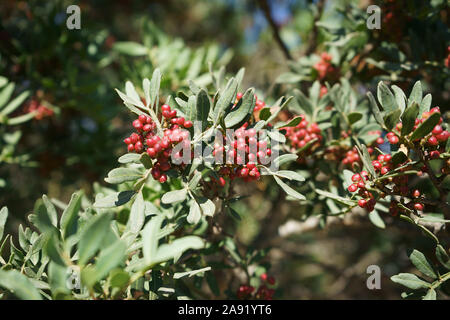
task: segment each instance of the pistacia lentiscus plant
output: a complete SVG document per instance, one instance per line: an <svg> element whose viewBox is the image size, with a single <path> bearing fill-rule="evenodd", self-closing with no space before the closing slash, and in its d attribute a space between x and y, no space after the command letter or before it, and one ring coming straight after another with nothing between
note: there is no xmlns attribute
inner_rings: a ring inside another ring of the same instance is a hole
<svg viewBox="0 0 450 320"><path fill-rule="evenodd" d="M239 251L224 222L227 218L238 219L238 215L231 205L242 197L233 190L236 183L250 183L264 176L272 176L292 200L303 200L304 196L290 187L286 181L304 181L303 177L295 171L281 170L280 166L297 159L296 155L283 151L284 136L277 129L296 126L301 121L300 117L271 127L269 123L278 112L263 120L256 121L254 113L257 99L252 88L239 95L243 71L212 93L192 82L190 95L164 98L165 104L160 104L159 87L162 76L157 68L151 80L145 79L138 91L130 82L126 83L125 92L117 91L124 103L138 118L132 122L135 132L125 139L127 153L119 158L120 167L110 171L105 181L118 186L115 190L95 185L96 195L94 203L80 192L74 193L68 205L43 195L29 216L30 227L20 227L18 245L7 235L2 242L2 251L9 241L10 255L1 261L0 282L3 298L12 295L26 299L116 299L195 298L225 294L229 297L241 298L270 299L275 295L275 279L267 274L267 265L259 264L266 252L250 249L244 254ZM224 283L219 273L232 267L242 271L243 278L238 281L238 285ZM3 207L1 214L2 237L8 210ZM291 99L281 98L277 103L281 111ZM209 290L203 291L203 282L209 286Z"/></svg>

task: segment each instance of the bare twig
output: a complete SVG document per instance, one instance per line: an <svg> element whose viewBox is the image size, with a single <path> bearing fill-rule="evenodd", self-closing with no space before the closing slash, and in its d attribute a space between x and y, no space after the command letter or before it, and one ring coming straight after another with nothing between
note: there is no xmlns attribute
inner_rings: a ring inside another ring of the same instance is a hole
<svg viewBox="0 0 450 320"><path fill-rule="evenodd" d="M316 50L317 46L318 35L319 33L318 28L315 24L321 19L325 5L326 0L319 0L316 5L317 9L317 14L314 20L313 29L311 33L311 35L308 42L308 46L305 52L305 55L309 55L311 54Z"/></svg>
<svg viewBox="0 0 450 320"><path fill-rule="evenodd" d="M279 26L276 24L271 15L270 8L268 3L267 0L259 0L257 1L267 20L272 30L274 38L278 44L284 55L288 60L292 60L292 56L291 56L287 47L281 38L279 31Z"/></svg>

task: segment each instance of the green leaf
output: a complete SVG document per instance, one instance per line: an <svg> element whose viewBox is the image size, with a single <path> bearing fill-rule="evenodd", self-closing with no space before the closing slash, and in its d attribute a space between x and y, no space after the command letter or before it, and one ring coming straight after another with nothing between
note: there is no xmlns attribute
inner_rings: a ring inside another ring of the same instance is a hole
<svg viewBox="0 0 450 320"><path fill-rule="evenodd" d="M0 109L4 107L4 106L9 100L11 96L14 91L15 85L14 83L10 83L5 87L4 87L0 93Z"/></svg>
<svg viewBox="0 0 450 320"><path fill-rule="evenodd" d="M186 199L187 195L187 191L186 189L182 189L180 190L176 190L165 193L162 197L161 200L164 204L169 204L177 202L183 201Z"/></svg>
<svg viewBox="0 0 450 320"><path fill-rule="evenodd" d="M116 168L112 170L108 173L108 177L104 179L106 182L112 184L118 184L129 181L133 181L137 180L142 177L142 173L138 170L129 168L124 168L120 167L122 168Z"/></svg>
<svg viewBox="0 0 450 320"><path fill-rule="evenodd" d="M6 206L4 208L3 206L1 210L0 211L0 241L3 237L4 231L4 229L8 215L8 210Z"/></svg>
<svg viewBox="0 0 450 320"><path fill-rule="evenodd" d="M199 204L198 205L197 201L193 200L190 207L188 216L187 217L187 222L191 224L197 224L200 220L202 215L201 214L201 210Z"/></svg>
<svg viewBox="0 0 450 320"><path fill-rule="evenodd" d="M371 92L368 92L367 95L369 99L370 104L372 108L372 111L377 122L383 127L385 127L385 123L384 122L383 117L376 101L374 97Z"/></svg>
<svg viewBox="0 0 450 320"><path fill-rule="evenodd" d="M442 246L443 245L437 245L436 250L436 256L439 262L446 268L450 270L450 258L445 250Z"/></svg>
<svg viewBox="0 0 450 320"><path fill-rule="evenodd" d="M143 242L143 254L146 265L149 266L152 264L155 259L157 253L159 236L158 235L159 231L164 218L160 215L159 215L151 218L151 219L145 226L143 230L142 236Z"/></svg>
<svg viewBox="0 0 450 320"><path fill-rule="evenodd" d="M150 109L156 104L155 108L158 109L159 92L161 79L161 73L159 69L160 68L156 68L153 73L152 76L150 83L149 93L150 97L150 104L147 100L147 103L149 103Z"/></svg>
<svg viewBox="0 0 450 320"><path fill-rule="evenodd" d="M131 209L128 221L124 232L129 231L133 233L139 233L142 228L144 224L145 218L145 205L142 193L138 193L131 208Z"/></svg>
<svg viewBox="0 0 450 320"><path fill-rule="evenodd" d="M17 125L28 121L34 118L36 114L35 112L30 112L19 116L7 119L7 124L10 125Z"/></svg>
<svg viewBox="0 0 450 320"><path fill-rule="evenodd" d="M274 160L274 165L278 167L279 167L284 164L289 162L296 161L298 157L296 154L283 154L285 155L281 155Z"/></svg>
<svg viewBox="0 0 450 320"><path fill-rule="evenodd" d="M135 193L134 191L130 190L126 191L123 191L114 193L98 199L94 202L93 206L97 208L109 208L121 206L129 201Z"/></svg>
<svg viewBox="0 0 450 320"><path fill-rule="evenodd" d="M146 153L142 153L140 156L140 161L146 169L151 169L153 165L152 160L148 154ZM146 180L144 176L143 179L145 179Z"/></svg>
<svg viewBox="0 0 450 320"><path fill-rule="evenodd" d="M67 285L68 280L68 267L64 266L51 261L49 264L48 268L49 284L54 298L58 294L70 294L70 291Z"/></svg>
<svg viewBox="0 0 450 320"><path fill-rule="evenodd" d="M130 279L130 275L126 272L120 269L115 269L111 271L110 275L109 280L111 287L116 288L124 288L128 283Z"/></svg>
<svg viewBox="0 0 450 320"><path fill-rule="evenodd" d="M117 240L116 242L101 251L95 264L95 282L96 282L102 279L112 270L123 263L126 257L126 250L127 248L125 243L121 240Z"/></svg>
<svg viewBox="0 0 450 320"><path fill-rule="evenodd" d="M5 288L10 291L16 296L21 299L26 300L41 300L42 298L40 294L36 288L30 280L26 276L15 270L3 271L5 270L0 270L0 286Z"/></svg>
<svg viewBox="0 0 450 320"><path fill-rule="evenodd" d="M395 109L387 114L384 118L385 125L386 127L389 131L393 129L399 121L401 113L401 109Z"/></svg>
<svg viewBox="0 0 450 320"><path fill-rule="evenodd" d="M416 104L421 105L423 93L421 83L420 81L417 81L415 84L408 100L408 106L412 105L414 103L418 103Z"/></svg>
<svg viewBox="0 0 450 320"><path fill-rule="evenodd" d="M384 229L385 229L385 224L383 220L382 220L377 211L371 211L368 216L369 216L369 218L372 223L379 228Z"/></svg>
<svg viewBox="0 0 450 320"><path fill-rule="evenodd" d="M202 249L205 245L203 241L200 237L194 236L187 236L175 240L169 244L164 244L159 247L156 253L155 260L151 263L156 264L176 258L186 251L190 249Z"/></svg>
<svg viewBox="0 0 450 320"><path fill-rule="evenodd" d="M203 268L195 270L183 272L180 272L174 273L173 279L178 279L188 276L186 277L191 277L198 274L203 275L206 271L210 271L211 269L211 267L207 267Z"/></svg>
<svg viewBox="0 0 450 320"><path fill-rule="evenodd" d="M300 182L305 181L305 178L300 174L294 171L286 170L278 170L280 171L272 172L270 173L279 177L284 178L291 180L299 181Z"/></svg>
<svg viewBox="0 0 450 320"><path fill-rule="evenodd" d="M394 92L397 105L401 110L402 112L405 110L406 104L406 97L402 89L395 85L391 86L391 87Z"/></svg>
<svg viewBox="0 0 450 320"><path fill-rule="evenodd" d="M366 169L372 177L376 177L376 174L371 160L370 155L365 145L362 145L361 148L360 156L365 168L367 168Z"/></svg>
<svg viewBox="0 0 450 320"><path fill-rule="evenodd" d="M203 89L202 89L198 92L196 102L196 118L193 120L197 120L202 122L202 132L206 127L210 110L210 101L207 92Z"/></svg>
<svg viewBox="0 0 450 320"><path fill-rule="evenodd" d="M224 121L227 128L231 128L241 123L251 116L256 102L253 88L251 88L246 91L241 99L240 103L237 104L236 107L231 110L225 117Z"/></svg>
<svg viewBox="0 0 450 320"><path fill-rule="evenodd" d="M280 131L274 130L267 130L266 132L268 136L272 139L281 143L285 143L286 141L286 136L279 132Z"/></svg>
<svg viewBox="0 0 450 320"><path fill-rule="evenodd" d="M202 197L198 199L198 203L199 205L203 215L210 216L212 217L214 214L216 209L214 204L213 201L205 197Z"/></svg>
<svg viewBox="0 0 450 320"><path fill-rule="evenodd" d="M348 113L347 117L350 124L353 124L357 122L362 119L363 115L361 113L357 112L353 112L349 114Z"/></svg>
<svg viewBox="0 0 450 320"><path fill-rule="evenodd" d="M101 247L103 239L111 228L110 224L111 218L110 214L99 214L90 219L86 224L81 234L79 243L78 247L79 257L79 264L84 265L97 251Z"/></svg>
<svg viewBox="0 0 450 320"><path fill-rule="evenodd" d="M72 194L71 199L68 205L65 210L64 210L60 220L60 224L61 232L63 239L66 239L77 232L78 213L81 207L82 192L80 191Z"/></svg>
<svg viewBox="0 0 450 320"><path fill-rule="evenodd" d="M279 178L277 176L273 176L275 180L282 188L288 195L296 199L301 200L305 200L306 198L301 194L293 189L285 183Z"/></svg>
<svg viewBox="0 0 450 320"><path fill-rule="evenodd" d="M235 79L231 78L227 84L226 88L225 89L221 94L213 110L214 118L214 123L217 124L227 108L234 102L236 97L237 91L237 85L238 85Z"/></svg>
<svg viewBox="0 0 450 320"><path fill-rule="evenodd" d="M430 288L427 292L427 294L421 299L426 300L436 300L436 291L432 288Z"/></svg>
<svg viewBox="0 0 450 320"><path fill-rule="evenodd" d="M286 127L294 127L298 125L303 119L303 118L299 116L300 117L296 117L286 122L278 123L273 127L276 129L278 129Z"/></svg>
<svg viewBox="0 0 450 320"><path fill-rule="evenodd" d="M132 163L137 163L140 161L141 155L136 153L129 153L125 154L118 159L118 162L123 164Z"/></svg>
<svg viewBox="0 0 450 320"><path fill-rule="evenodd" d="M429 134L437 124L438 124L440 120L441 114L437 112L436 112L432 114L423 122L422 122L412 134L410 140L413 141L420 139Z"/></svg>
<svg viewBox="0 0 450 320"><path fill-rule="evenodd" d="M424 254L419 251L414 249L410 255L409 257L411 261L417 268L417 269L425 275L434 279L438 278L432 267L426 258Z"/></svg>
<svg viewBox="0 0 450 320"><path fill-rule="evenodd" d="M290 72L287 72L282 74L276 79L276 83L296 83L304 79L304 76Z"/></svg>
<svg viewBox="0 0 450 320"><path fill-rule="evenodd" d="M138 43L134 42L123 41L125 42L115 42L112 49L120 53L133 56L142 56L147 54L148 53L148 49L144 46Z"/></svg>
<svg viewBox="0 0 450 320"><path fill-rule="evenodd" d="M56 210L55 206L51 202L46 195L43 195L42 198L44 204L47 212L52 224L56 227L57 227L58 219Z"/></svg>
<svg viewBox="0 0 450 320"><path fill-rule="evenodd" d="M5 115L5 116L16 110L25 100L29 95L29 91L26 91L22 93L14 99L2 110L1 110L0 114Z"/></svg>
<svg viewBox="0 0 450 320"><path fill-rule="evenodd" d="M402 285L408 288L415 290L425 288L430 288L430 284L422 280L415 275L414 274L406 273L400 273L400 274L392 276L391 279L394 282Z"/></svg>
<svg viewBox="0 0 450 320"><path fill-rule="evenodd" d="M297 100L301 109L310 117L312 117L313 113L313 107L309 99L305 96L303 92L297 89L295 89L294 88L293 93Z"/></svg>
<svg viewBox="0 0 450 320"><path fill-rule="evenodd" d="M356 202L343 197L339 196L336 194L326 191L318 189L315 189L315 192L326 197L348 206L354 206Z"/></svg>
<svg viewBox="0 0 450 320"><path fill-rule="evenodd" d="M413 103L412 105L407 108L406 109L402 116L402 127L401 132L402 136L406 136L407 135L412 131L415 124L415 119L416 121L419 111L419 106L417 103Z"/></svg>
<svg viewBox="0 0 450 320"><path fill-rule="evenodd" d="M260 110L259 114L259 118L262 120L267 121L271 116L271 108L267 107L264 107L264 108Z"/></svg>
<svg viewBox="0 0 450 320"><path fill-rule="evenodd" d="M421 103L420 102L419 115L421 115L425 112L429 112L432 102L432 98L431 94L427 94L423 99Z"/></svg>
<svg viewBox="0 0 450 320"><path fill-rule="evenodd" d="M379 82L377 90L378 101L379 100L384 110L388 112L391 112L399 108L397 106L396 100L390 89L382 82Z"/></svg>
<svg viewBox="0 0 450 320"><path fill-rule="evenodd" d="M405 162L408 158L406 154L403 151L399 150L398 151L392 154L392 163L395 165L397 165Z"/></svg>

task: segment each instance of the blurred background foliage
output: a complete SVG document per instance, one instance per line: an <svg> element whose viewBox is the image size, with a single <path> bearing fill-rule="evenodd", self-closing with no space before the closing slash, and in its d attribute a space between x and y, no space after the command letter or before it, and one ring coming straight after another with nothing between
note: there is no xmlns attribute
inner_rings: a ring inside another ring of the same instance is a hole
<svg viewBox="0 0 450 320"><path fill-rule="evenodd" d="M24 163L0 162L0 206L7 206L12 214L9 223L10 232L16 229L41 193L67 202L73 191L80 189L91 195L93 182L100 181L115 164L117 157L125 152L122 140L131 129L131 119L113 89L122 87L126 80L138 83L158 66L164 75L161 85L164 97L188 87L188 79L195 79L198 84L206 84L210 81L208 61L214 71L226 66L226 71L235 73L242 67L246 68L245 86L255 86L259 98L271 103L271 98L281 95L290 85L305 88L315 79L309 77L314 54L329 49L336 64L352 83L366 82L363 92L381 80L393 80L405 90L413 80L421 79L437 103L446 112L449 98L448 70L441 71L449 39L448 26L449 10L444 1L410 1L400 9L417 18L393 21L396 32L386 34L384 29L373 32L361 24L361 12L371 1L343 0L324 1L290 0L255 1L251 0L165 0L75 1L81 7L81 30L67 30L66 25L66 9L74 1L25 1L3 0L0 4L0 75L15 83L17 93L29 89L31 95L55 111L53 116L31 121L15 126L2 127L2 133L22 132L15 144L14 154L27 156ZM243 218L238 223L237 238L242 245L270 249L267 260L272 265L271 272L277 279L281 298L329 298L333 299L399 298L401 289L388 280L388 276L410 267L404 245L431 246L427 241L399 225L382 232L357 214L330 221L325 228L319 219L307 219L306 209L284 200L278 189L263 181L249 190L247 186L239 186L241 194L253 194L247 200L235 208ZM382 290L367 290L365 283L367 278L366 269L369 264L381 265L383 271ZM277 43L267 13L276 27L289 56ZM290 81L277 81L283 73L290 73ZM21 115L25 110L19 107L14 114ZM412 51L411 41L417 44Z"/></svg>

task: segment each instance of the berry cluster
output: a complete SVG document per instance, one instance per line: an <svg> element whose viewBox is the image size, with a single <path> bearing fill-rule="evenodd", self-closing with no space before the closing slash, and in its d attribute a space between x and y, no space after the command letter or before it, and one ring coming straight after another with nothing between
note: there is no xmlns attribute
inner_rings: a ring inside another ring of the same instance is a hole
<svg viewBox="0 0 450 320"><path fill-rule="evenodd" d="M318 79L321 81L328 77L335 78L337 73L337 69L331 64L332 57L329 53L323 52L320 57L320 60L312 67L317 71L318 75Z"/></svg>
<svg viewBox="0 0 450 320"><path fill-rule="evenodd" d="M438 158L443 151L446 142L450 136L450 133L442 128L441 124L443 120L441 116L438 124L433 128L432 132L423 138L419 141L414 141L414 143L417 143L425 147L426 151L430 159ZM402 128L402 124L403 123L399 122L393 131L388 133L386 136L390 144L395 145L400 142L400 133ZM435 107L428 112L424 112L421 119L416 119L415 121L414 130L433 113L440 113L439 107Z"/></svg>
<svg viewBox="0 0 450 320"><path fill-rule="evenodd" d="M406 204L403 198L401 204L405 207L411 210L419 211L423 211L424 207L423 203L421 203L420 199L421 195L420 191L416 189L411 192L410 197L414 199L415 200L410 201ZM389 212L392 216L396 216L400 213L403 213L407 210L398 206L399 202L392 200L390 204L389 211Z"/></svg>
<svg viewBox="0 0 450 320"><path fill-rule="evenodd" d="M268 146L267 140L258 140L258 136L257 131L253 128L248 128L248 123L244 123L244 125L235 131L233 137L224 137L223 141L219 141L214 144L213 156L219 161L223 163L218 172L220 178L216 181L220 186L224 186L226 182L225 178L227 177L232 180L236 178L241 178L246 182L248 182L259 179L261 174L257 166L258 163L268 163L268 158L272 155L272 151Z"/></svg>
<svg viewBox="0 0 450 320"><path fill-rule="evenodd" d="M399 176L388 177L387 179L379 180L377 185L383 192L380 193L380 198L384 198L385 196L384 190L389 190L391 193L402 197L401 204L410 209L410 210L423 211L423 205L420 201L420 196L421 194L419 190L414 190L410 193L408 186L409 179L407 175L397 175ZM367 190L366 183L369 178L367 171L363 171L352 176L352 184L348 187L348 191L352 193L358 191L358 195L362 198L358 200L358 205L370 212L375 208L376 200L371 192ZM389 154L384 154L377 156L377 159L372 161L372 164L376 172L383 176L395 169L395 168L392 162L392 156ZM396 200L391 201L390 211L393 216L397 215L399 211ZM408 170L408 166L404 166L410 161L408 159L405 163L397 165L403 168L399 171L404 171ZM406 203L404 197L409 197L417 200ZM391 188L385 188L390 184Z"/></svg>
<svg viewBox="0 0 450 320"><path fill-rule="evenodd" d="M285 135L293 149L300 149L305 147L309 143L314 140L315 140L305 152L312 152L316 147L320 146L323 139L321 132L321 130L317 124L318 123L309 123L302 114L301 116L303 119L297 126L293 127L286 127L281 129L286 131Z"/></svg>
<svg viewBox="0 0 450 320"><path fill-rule="evenodd" d="M34 118L37 120L41 120L46 117L50 117L54 114L53 110L41 104L38 100L34 99L33 98L25 108L25 112L30 113L34 112L36 113Z"/></svg>
<svg viewBox="0 0 450 320"><path fill-rule="evenodd" d="M258 288L256 292L254 287L249 285L241 285L238 290L236 295L238 299L242 300L246 300L254 298L260 300L272 300L275 292L274 288L269 288L268 285L271 286L275 285L275 281L274 277L268 275L265 273L260 276L262 283ZM253 295L254 292L254 297Z"/></svg>
<svg viewBox="0 0 450 320"><path fill-rule="evenodd" d="M137 132L131 134L128 138L124 139L124 143L127 144L128 152L132 152L141 153L145 152L153 159L157 160L154 164L151 173L154 179L163 183L167 181L167 176L165 172L178 165L171 163L172 148L180 142L188 144L186 147L190 147L189 132L184 130L192 127L193 123L181 117L177 117L177 110L171 110L170 105L162 105L163 131L163 137L157 135L157 126L151 117L144 115L140 115L137 119L133 121L133 126ZM183 155L181 150L173 155L174 159L179 160Z"/></svg>

